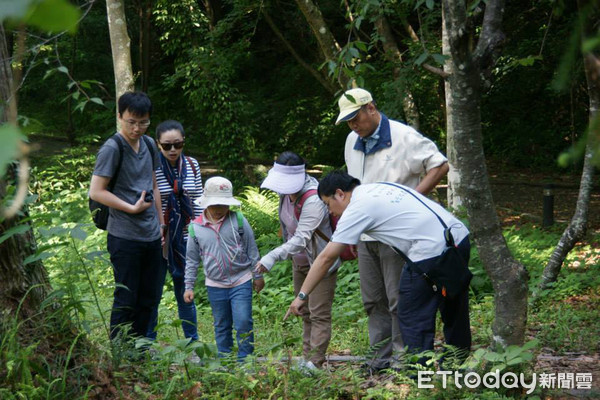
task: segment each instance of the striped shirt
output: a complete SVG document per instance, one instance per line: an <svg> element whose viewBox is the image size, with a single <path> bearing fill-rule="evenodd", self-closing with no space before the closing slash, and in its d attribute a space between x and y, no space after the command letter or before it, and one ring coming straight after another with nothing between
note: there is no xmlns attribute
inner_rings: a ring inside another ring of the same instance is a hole
<svg viewBox="0 0 600 400"><path fill-rule="evenodd" d="M194 217L198 217L202 213L203 209L193 202L203 194L203 188L201 174L199 164L197 160L191 157L186 156L186 178L183 183L183 187L187 192L193 205ZM158 188L161 196L162 212L165 213L167 204L167 200L173 189L167 180L162 170L162 166L159 166L156 170L156 176ZM188 230L184 228L184 240L187 240ZM178 173L176 168L172 167L174 175L177 177ZM191 163L195 166L192 168ZM196 174L193 173L195 168Z"/></svg>

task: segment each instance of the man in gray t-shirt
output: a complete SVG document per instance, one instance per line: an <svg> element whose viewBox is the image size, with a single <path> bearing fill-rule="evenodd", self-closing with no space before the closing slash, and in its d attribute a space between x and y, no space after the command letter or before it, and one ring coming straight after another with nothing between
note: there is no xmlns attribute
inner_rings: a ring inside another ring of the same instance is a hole
<svg viewBox="0 0 600 400"><path fill-rule="evenodd" d="M158 150L154 141L143 135L150 124L151 102L147 95L141 92L127 92L120 97L118 103L119 112L118 116L121 129L115 137L121 145L114 140L107 140L98 152L89 192L90 198L110 207L107 229L108 233L107 244L116 284L111 315L111 339L116 339L127 325L131 325L132 335L141 337L145 336L153 308L160 302L165 276L165 266L162 260L162 245L165 225L161 210L160 197L154 172L159 163ZM109 183L116 172L120 156L122 160L112 192L108 190Z"/></svg>

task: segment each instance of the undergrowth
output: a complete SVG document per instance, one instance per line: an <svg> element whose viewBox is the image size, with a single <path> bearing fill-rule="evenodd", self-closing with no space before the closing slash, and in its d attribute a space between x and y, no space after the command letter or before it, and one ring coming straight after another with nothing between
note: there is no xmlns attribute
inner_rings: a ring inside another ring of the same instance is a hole
<svg viewBox="0 0 600 400"><path fill-rule="evenodd" d="M200 340L191 346L183 339L171 282L168 277L159 313L158 338L151 351L140 358L116 357L108 338L108 324L114 287L112 272L105 247L106 233L92 226L87 207L87 190L94 157L82 148L54 158L52 166L33 170L32 190L38 197L32 212L39 249L34 258L43 260L54 289L36 319L40 323L33 327L30 320L9 319L2 328L0 347L0 399L33 398L218 398L227 399L250 398L369 398L373 399L404 398L473 398L500 399L523 396L523 390L464 389L451 385L443 389L440 380L433 380L434 389L418 389L411 373L405 371L391 372L377 381L370 380L355 364L347 363L330 370L307 374L297 369L290 359L301 354L301 320L294 318L284 323L283 317L293 297L291 266L289 261L279 263L265 276L266 288L253 301L256 346L255 355L264 358L243 364L216 358L211 313L204 286L200 281L196 286ZM472 254L471 319L473 335L473 354L462 367L482 374L496 369L532 374L534 355L541 348L550 348L557 352L574 351L596 353L600 350L597 338L600 326L596 313L600 304L599 236L591 236L570 253L557 283L539 295L529 312L529 336L537 338L523 347L490 349L494 314L492 286L474 249ZM344 263L339 273L333 312L333 334L328 353L364 356L368 351L366 317L362 307L356 261ZM529 284L531 292L535 290L546 262L560 235L560 230L545 231L532 224L505 229L505 236L512 252L526 267L531 277ZM279 244L276 195L247 187L241 191L242 211L254 228L261 255ZM436 361L444 349L439 348L429 356ZM417 368L409 358L404 362ZM537 390L529 396L540 396Z"/></svg>

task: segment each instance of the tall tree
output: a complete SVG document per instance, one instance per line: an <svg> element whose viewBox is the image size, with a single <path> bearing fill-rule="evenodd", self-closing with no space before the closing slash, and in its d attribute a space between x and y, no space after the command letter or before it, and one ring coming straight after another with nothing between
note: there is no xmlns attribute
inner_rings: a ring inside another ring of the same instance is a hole
<svg viewBox="0 0 600 400"><path fill-rule="evenodd" d="M325 61L331 61L335 62L337 53L341 50L341 47L335 38L324 19L319 7L311 0L296 0L297 5L307 21L319 45L320 50L324 57ZM346 89L350 79L344 74L340 72L337 77L337 80L342 89Z"/></svg>
<svg viewBox="0 0 600 400"><path fill-rule="evenodd" d="M25 262L27 258L36 252L36 244L30 220L26 210L17 215L7 216L6 209L0 209L0 232L8 237L0 243L0 298L0 306L3 311L0 315L0 329L4 326L5 319L11 316L18 308L21 312L20 316L29 316L38 309L49 290L49 283L46 271L41 261ZM15 89L8 51L5 30L3 25L0 21L0 78L0 103L4 111L0 116L0 125L11 124L16 128L17 109L15 99ZM5 199L8 186L16 184L17 176L22 174L24 169L28 168L27 164L20 164L12 163L8 165L6 176L0 177L0 199ZM20 180L19 185L27 185L27 181Z"/></svg>
<svg viewBox="0 0 600 400"><path fill-rule="evenodd" d="M127 30L124 2L119 0L106 0L107 10L107 14L113 62L115 82L115 90L117 99L125 92L134 90L134 81L132 69L130 45L131 47L130 39Z"/></svg>
<svg viewBox="0 0 600 400"><path fill-rule="evenodd" d="M593 184L595 166L593 160L598 138L600 137L600 120L598 112L600 105L600 54L591 50L583 55L585 73L589 98L589 124L584 155L584 161L580 184L579 193L575 211L570 223L563 233L544 270L540 284L540 289L547 289L552 282L557 280L562 265L566 257L578 241L584 237L587 227L590 197ZM580 27L582 42L597 37L598 33L593 31L599 15L598 4L593 1L578 1L578 5L580 17L579 21L585 20Z"/></svg>
<svg viewBox="0 0 600 400"><path fill-rule="evenodd" d="M495 318L493 325L494 342L501 345L523 344L527 317L528 274L523 265L514 259L503 236L491 193L482 142L481 109L481 72L493 62L495 53L504 39L501 29L504 7L504 0L487 0L478 39L474 43L476 23L468 16L466 0L442 0L443 21L446 34L449 61L453 65L448 71L446 90L447 134L450 144L449 162L455 172L450 178L467 211L471 229L480 257L491 280L494 288Z"/></svg>

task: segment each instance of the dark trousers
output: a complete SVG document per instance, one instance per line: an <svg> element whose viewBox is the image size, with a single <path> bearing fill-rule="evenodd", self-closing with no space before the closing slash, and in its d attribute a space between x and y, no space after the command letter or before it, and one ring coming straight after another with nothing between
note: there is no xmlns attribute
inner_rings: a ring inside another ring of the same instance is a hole
<svg viewBox="0 0 600 400"><path fill-rule="evenodd" d="M165 267L161 261L162 253L160 239L149 242L136 241L119 238L108 234L107 245L113 269L115 284L110 324L110 339L115 339L126 325L131 324L131 334L140 337L146 336L153 309L159 305L165 278Z"/></svg>
<svg viewBox="0 0 600 400"><path fill-rule="evenodd" d="M436 313L439 308L443 323L443 330L446 343L457 347L464 353L468 354L471 344L471 339L468 298L469 294L468 287L453 299L444 298L439 291L434 292L430 284L419 274L412 270L409 265L405 265L400 281L400 297L398 311L399 322L403 340L409 351L414 353L433 349L435 331ZM458 248L462 256L468 262L470 254L470 243L468 237L461 241ZM425 271L429 270L426 265L418 263L420 268ZM433 258L424 262L434 262Z"/></svg>

